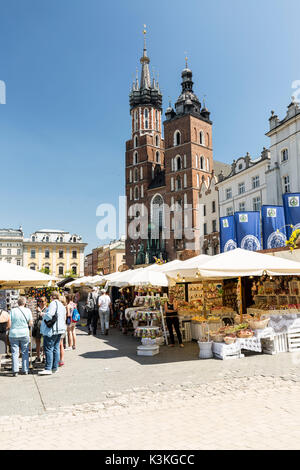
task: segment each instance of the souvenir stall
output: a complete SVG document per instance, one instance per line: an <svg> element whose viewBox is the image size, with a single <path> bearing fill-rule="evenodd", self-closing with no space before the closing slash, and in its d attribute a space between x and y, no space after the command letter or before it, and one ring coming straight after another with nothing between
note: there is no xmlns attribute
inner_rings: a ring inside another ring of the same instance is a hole
<svg viewBox="0 0 300 470"><path fill-rule="evenodd" d="M238 279L236 286L236 304L238 308L238 314L234 316L234 325L223 325L210 334L208 339L199 342L200 356L202 347L206 350L210 348L212 354L221 359L232 357L242 357L242 351L246 350L258 352L274 353L282 351L292 351L292 344L295 348L297 343L296 334L297 327L300 339L300 325L297 318L297 293L297 289L300 272L300 264L289 260L277 259L268 255L239 249L215 256L212 260L204 264L199 270L201 277L206 278L222 277L224 283L228 278L234 287L234 278ZM284 340L278 332L277 327L280 322L285 323L288 335ZM282 306L289 316L294 314L293 318L282 320ZM224 291L224 295L231 302L235 301L230 293L229 297ZM247 309L246 299L254 305ZM275 320L276 313L279 314L280 320ZM291 319L292 323L289 326L287 321ZM300 342L298 338L298 347L300 347Z"/></svg>
<svg viewBox="0 0 300 470"><path fill-rule="evenodd" d="M108 287L119 287L121 291L130 287L133 288L134 298L132 307L127 307L122 315L127 322L131 322L133 326L135 336L141 339L141 343L137 348L137 355L153 356L159 353L159 346L164 343L164 337L167 342L162 306L167 299L166 295L163 295L162 288L168 286L168 281L165 275L158 270L149 268L125 271L111 281L106 282Z"/></svg>

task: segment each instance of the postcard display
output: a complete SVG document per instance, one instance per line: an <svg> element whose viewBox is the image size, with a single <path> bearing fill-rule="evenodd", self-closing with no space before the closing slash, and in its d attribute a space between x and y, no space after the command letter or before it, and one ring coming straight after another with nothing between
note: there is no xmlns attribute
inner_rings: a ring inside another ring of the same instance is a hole
<svg viewBox="0 0 300 470"><path fill-rule="evenodd" d="M13 308L18 306L17 302L19 298L19 290L0 290L0 309L4 310L9 311Z"/></svg>
<svg viewBox="0 0 300 470"><path fill-rule="evenodd" d="M164 336L167 343L163 312L163 306L165 301L167 301L167 297L162 297L158 294L153 294L144 296L140 295L136 296L134 302L134 307L126 309L125 316L127 320L132 320L135 331L134 335L139 338L141 338L141 344L137 348L137 355L152 356L159 353L159 346L164 343Z"/></svg>

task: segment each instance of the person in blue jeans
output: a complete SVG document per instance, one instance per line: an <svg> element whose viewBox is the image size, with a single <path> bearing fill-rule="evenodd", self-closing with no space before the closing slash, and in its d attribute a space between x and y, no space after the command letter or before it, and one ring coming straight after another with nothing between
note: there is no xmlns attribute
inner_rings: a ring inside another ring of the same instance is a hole
<svg viewBox="0 0 300 470"><path fill-rule="evenodd" d="M40 331L43 336L44 344L44 350L46 362L45 363L45 369L39 372L38 375L51 375L58 370L60 358L60 345L61 335L65 333L66 329L66 309L59 299L60 296L58 292L53 292L51 298L51 302L43 318ZM46 322L56 315L57 319L51 328L47 326Z"/></svg>
<svg viewBox="0 0 300 470"><path fill-rule="evenodd" d="M14 377L18 376L19 370L19 349L21 349L22 359L22 373L27 376L29 369L29 328L33 322L31 310L25 307L26 301L26 297L20 297L18 300L18 307L13 308L10 313L10 318L7 325L10 330L9 333L9 339L11 347L12 357L12 372Z"/></svg>

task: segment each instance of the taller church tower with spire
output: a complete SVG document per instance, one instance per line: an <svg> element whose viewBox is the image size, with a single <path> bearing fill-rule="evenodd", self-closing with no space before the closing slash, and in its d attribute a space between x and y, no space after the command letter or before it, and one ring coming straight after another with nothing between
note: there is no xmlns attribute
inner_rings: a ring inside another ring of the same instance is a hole
<svg viewBox="0 0 300 470"><path fill-rule="evenodd" d="M205 224L201 220L201 198L203 193L210 190L210 182L213 176L212 125L209 111L202 105L193 90L192 71L188 68L187 59L185 67L181 74L181 92L175 104L175 111L170 104L166 111L164 126L164 140L162 136L162 96L158 81L150 76L149 66L150 60L147 53L145 30L144 31L144 46L141 60L141 77L133 82L129 97L132 128L131 139L126 142L126 181L127 215L126 263L130 268L134 265L153 263L156 257L169 261L183 256L201 253L201 243L202 229ZM143 223L134 225L138 217L144 217Z"/></svg>
<svg viewBox="0 0 300 470"><path fill-rule="evenodd" d="M155 188L164 187L164 144L162 136L162 96L157 79L151 77L149 67L150 60L147 53L146 40L146 31L144 28L144 41L143 54L140 60L141 66L141 72L140 81L136 78L132 85L129 97L131 121L131 139L126 142L126 181L127 213L131 214L127 218L126 264L143 264L148 261L147 248L149 252L150 247L147 237L141 235L138 224L134 229L135 233L128 233L130 223L134 217L142 212L138 205L143 205L150 212L151 194ZM158 246L155 252L159 256Z"/></svg>

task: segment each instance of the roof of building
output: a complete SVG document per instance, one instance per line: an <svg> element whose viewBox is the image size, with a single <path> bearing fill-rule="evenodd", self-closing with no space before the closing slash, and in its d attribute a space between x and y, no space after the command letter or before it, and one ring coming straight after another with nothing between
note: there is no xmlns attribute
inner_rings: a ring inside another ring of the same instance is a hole
<svg viewBox="0 0 300 470"><path fill-rule="evenodd" d="M223 170L220 174L216 174L219 183L237 175L250 168L265 161L266 163L270 161L270 151L264 147L259 158L252 159L248 151L245 157L240 157L236 160L233 160L229 174L224 175Z"/></svg>

